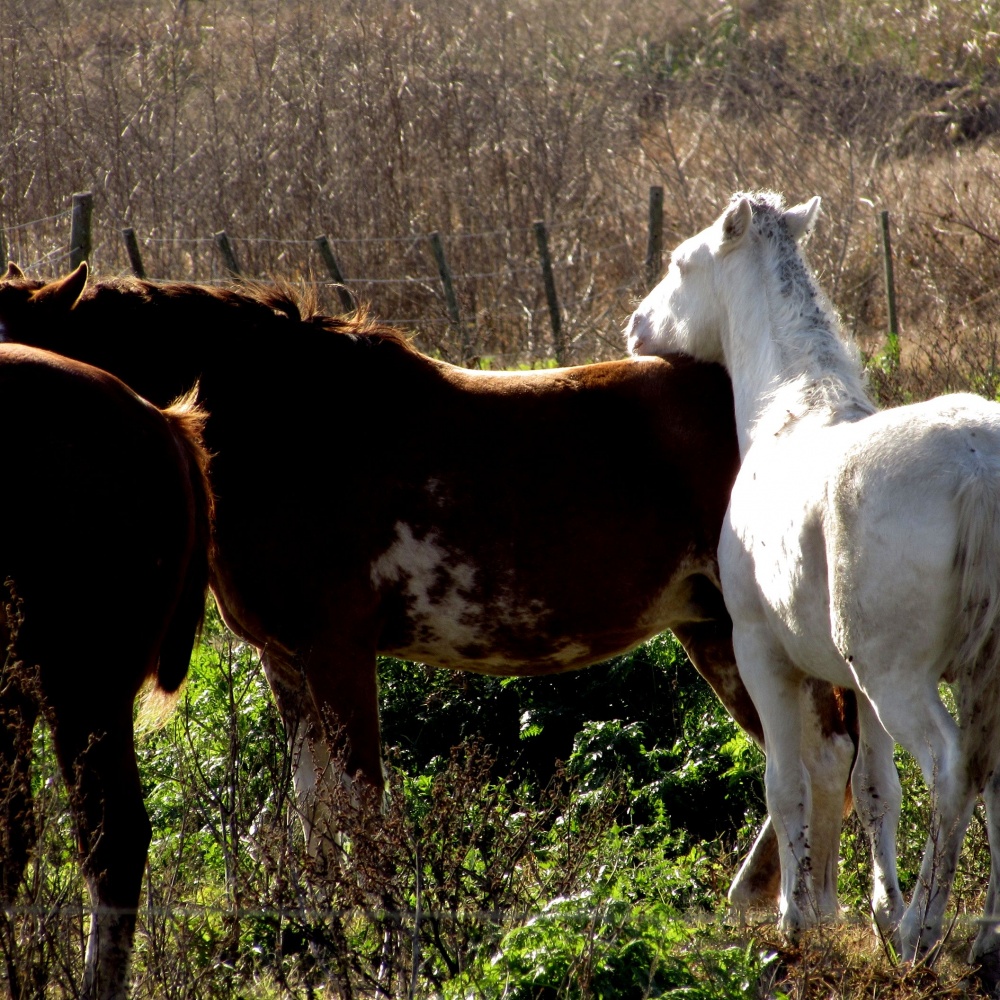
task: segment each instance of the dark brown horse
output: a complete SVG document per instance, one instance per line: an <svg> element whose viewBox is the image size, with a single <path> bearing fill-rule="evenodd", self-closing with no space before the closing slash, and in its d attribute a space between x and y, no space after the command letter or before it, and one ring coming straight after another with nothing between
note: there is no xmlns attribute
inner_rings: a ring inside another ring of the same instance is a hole
<svg viewBox="0 0 1000 1000"><path fill-rule="evenodd" d="M0 891L3 905L13 904L35 837L29 774L33 727L40 713L49 723L60 768L67 785L93 910L88 943L83 995L92 999L124 996L150 825L143 804L133 742L133 702L145 683L165 693L175 692L184 678L203 612L208 580L210 493L201 438L203 415L190 399L161 412L109 374L82 363L22 345L0 344L0 423L4 431L0 501L0 644ZM11 962L7 977L12 996L22 996L17 970Z"/></svg>
<svg viewBox="0 0 1000 1000"><path fill-rule="evenodd" d="M513 373L470 372L421 355L396 331L360 316L332 318L306 311L292 294L279 290L225 290L117 279L87 286L84 266L64 279L46 284L11 275L0 286L0 336L42 345L113 371L147 398L163 403L197 382L209 417L206 433L216 505L213 587L225 621L259 649L290 738L304 744L295 779L311 849L318 850L325 832L315 806L316 777L330 778L327 723L335 723L346 746L348 770L378 788L382 782L375 656L381 651L441 666L494 674L535 675L586 667L671 628L735 719L759 741L760 721L735 670L730 623L717 583L716 546L738 460L730 385L721 367L682 359L609 362L568 369ZM777 864L774 836L766 829L732 896L743 905L774 895ZM826 688L815 690L818 747L843 764L852 754L839 703ZM838 773L834 809L838 824L847 774Z"/></svg>

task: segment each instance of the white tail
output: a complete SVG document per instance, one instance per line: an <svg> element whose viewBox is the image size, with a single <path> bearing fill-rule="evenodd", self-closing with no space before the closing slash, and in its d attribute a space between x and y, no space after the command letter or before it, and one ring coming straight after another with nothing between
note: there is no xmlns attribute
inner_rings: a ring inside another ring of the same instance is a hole
<svg viewBox="0 0 1000 1000"><path fill-rule="evenodd" d="M959 684L958 701L963 755L972 784L980 792L994 770L1000 753L1000 597L1000 471L981 464L961 485L957 498L959 509L959 537L956 566L959 577L958 635L961 640L953 662Z"/></svg>

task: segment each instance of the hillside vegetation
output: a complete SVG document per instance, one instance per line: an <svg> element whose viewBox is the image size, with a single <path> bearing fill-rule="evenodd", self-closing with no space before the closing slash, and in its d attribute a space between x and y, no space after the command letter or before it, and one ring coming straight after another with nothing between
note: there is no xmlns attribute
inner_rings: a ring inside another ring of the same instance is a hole
<svg viewBox="0 0 1000 1000"><path fill-rule="evenodd" d="M1000 395L1000 8L995 3L837 0L714 2L666 0L327 0L323 2L0 0L0 230L10 255L37 276L66 271L71 193L95 192L93 265L99 276L127 270L120 228L134 227L150 277L225 280L211 234L225 228L248 275L314 283L328 309L339 308L311 238L328 234L353 293L414 332L418 346L452 361L500 366L552 364L554 350L532 223L546 223L571 363L622 356L621 326L644 291L649 187L663 187L666 248L712 221L736 189L773 187L793 202L821 194L824 214L808 250L822 284L867 357L874 389L887 406L955 388ZM389 815L339 802L353 855L342 872L310 872L288 793L290 760L254 654L216 628L207 635L178 715L140 748L155 835L134 973L137 997L743 997L965 996L963 958L990 868L981 823L975 821L955 888L956 925L935 968L901 969L868 929L866 851L853 821L845 832L841 890L848 921L791 952L777 941L769 915L748 926L727 921L724 891L762 815L761 759L725 718L668 636L581 676L529 683L464 677L391 661L382 664L383 716L394 774ZM0 966L25 995L72 996L80 971L84 897L46 733L39 731L36 777L43 838L17 910L0 916ZM901 875L913 883L925 828L926 798L912 761L899 757L909 796L901 834ZM901 338L901 356L888 352L878 214L890 211ZM451 323L427 235L439 231L456 283L462 326Z"/></svg>
<svg viewBox="0 0 1000 1000"><path fill-rule="evenodd" d="M745 3L580 0L569 10L551 0L284 3L196 0L137 5L128 0L0 0L0 226L15 227L65 211L72 191L95 191L95 266L104 274L126 269L120 226L134 226L151 276L208 280L225 276L209 238L218 229L231 233L245 271L262 277L326 277L309 241L319 233L354 242L335 245L345 276L375 281L352 286L383 316L408 321L424 347L461 361L460 334L450 327L426 233L441 231L475 355L510 364L550 358L552 345L531 224L549 224L559 295L574 362L620 355L619 326L643 289L648 188L664 186L666 247L711 221L735 189L767 186L796 199L822 194L825 218L810 250L825 287L866 350L878 351L885 329L876 212L891 211L904 348L902 380L886 394L923 394L974 382L992 393L996 379L998 206L994 135L1000 124L1000 10L991 4L755 0ZM65 217L6 233L15 257L44 275L64 268L68 223Z"/></svg>

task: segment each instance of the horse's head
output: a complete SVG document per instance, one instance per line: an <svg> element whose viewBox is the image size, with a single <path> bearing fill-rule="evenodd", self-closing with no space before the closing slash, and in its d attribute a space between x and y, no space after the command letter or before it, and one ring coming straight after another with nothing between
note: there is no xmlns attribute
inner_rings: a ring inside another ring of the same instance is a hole
<svg viewBox="0 0 1000 1000"><path fill-rule="evenodd" d="M75 307L87 283L88 271L86 262L82 262L76 269L64 278L49 282L27 278L16 264L10 262L7 272L0 280L0 342L13 341L47 347L54 346L48 343L36 343L32 338L32 332L61 319Z"/></svg>
<svg viewBox="0 0 1000 1000"><path fill-rule="evenodd" d="M733 197L724 213L710 226L682 243L674 250L665 276L640 304L631 317L625 331L629 352L635 355L684 353L701 360L724 362L724 336L731 323L740 317L731 314L733 304L739 299L719 293L734 283L736 269L744 268L744 280L753 278L747 269L748 254L754 247L754 202L766 200L780 205L780 198L773 195L738 195ZM816 197L801 205L788 209L780 208L781 218L796 241L810 231L818 212L820 200Z"/></svg>

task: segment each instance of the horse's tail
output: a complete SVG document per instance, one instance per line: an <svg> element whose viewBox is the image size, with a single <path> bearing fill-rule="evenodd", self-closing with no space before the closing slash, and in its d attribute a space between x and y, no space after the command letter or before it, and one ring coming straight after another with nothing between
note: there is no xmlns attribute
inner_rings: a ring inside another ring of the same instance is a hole
<svg viewBox="0 0 1000 1000"><path fill-rule="evenodd" d="M174 439L184 458L193 506L193 535L190 554L180 593L160 649L156 686L163 693L170 694L177 691L186 676L191 655L203 623L206 594L209 581L213 497L208 474L209 454L204 445L203 435L207 414L197 403L197 386L163 411Z"/></svg>
<svg viewBox="0 0 1000 1000"><path fill-rule="evenodd" d="M953 662L958 684L958 701L962 751L972 786L981 790L995 768L1000 754L1000 471L981 463L962 483L958 492L958 542L956 568L959 577L958 646Z"/></svg>

